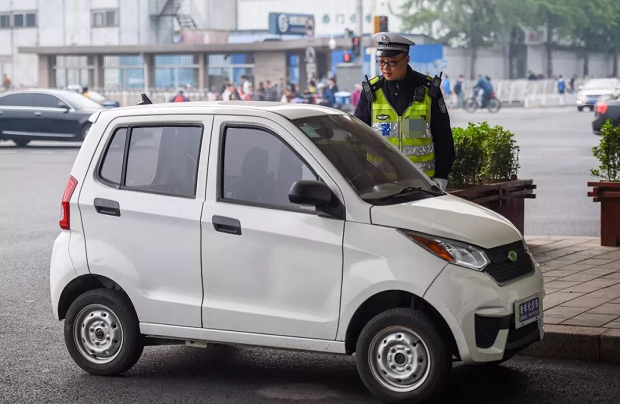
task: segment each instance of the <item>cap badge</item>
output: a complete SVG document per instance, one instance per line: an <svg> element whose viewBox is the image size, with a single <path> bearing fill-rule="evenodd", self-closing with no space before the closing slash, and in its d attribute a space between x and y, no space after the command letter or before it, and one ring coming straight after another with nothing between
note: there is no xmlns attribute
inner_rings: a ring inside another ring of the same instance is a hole
<svg viewBox="0 0 620 404"><path fill-rule="evenodd" d="M387 45L390 41L389 40L389 36L385 34L383 35L382 36L382 42L386 43Z"/></svg>

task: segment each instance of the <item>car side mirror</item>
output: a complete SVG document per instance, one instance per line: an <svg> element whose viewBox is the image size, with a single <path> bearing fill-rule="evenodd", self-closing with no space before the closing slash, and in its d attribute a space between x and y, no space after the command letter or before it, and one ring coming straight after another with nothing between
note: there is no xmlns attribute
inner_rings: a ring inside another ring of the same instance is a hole
<svg viewBox="0 0 620 404"><path fill-rule="evenodd" d="M294 183L291 187L289 193L289 201L294 204L309 206L314 206L319 213L340 219L344 219L344 207L326 184L320 181L312 180L301 180Z"/></svg>
<svg viewBox="0 0 620 404"><path fill-rule="evenodd" d="M63 102L59 102L57 105L57 108L64 109L66 114L67 111L68 113L70 109L68 105Z"/></svg>

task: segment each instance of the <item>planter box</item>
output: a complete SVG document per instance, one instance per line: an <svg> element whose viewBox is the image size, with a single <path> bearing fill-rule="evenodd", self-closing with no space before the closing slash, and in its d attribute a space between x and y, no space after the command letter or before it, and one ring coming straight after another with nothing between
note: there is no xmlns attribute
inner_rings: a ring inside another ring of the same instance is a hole
<svg viewBox="0 0 620 404"><path fill-rule="evenodd" d="M588 182L588 186L594 189L588 192L588 196L593 198L593 202L601 202L601 246L620 246L620 182L610 182L602 181L600 182Z"/></svg>
<svg viewBox="0 0 620 404"><path fill-rule="evenodd" d="M447 192L490 209L502 215L512 222L523 235L524 233L524 199L531 199L535 198L534 189L536 189L532 179L513 180L500 183L480 185L458 190L448 190Z"/></svg>

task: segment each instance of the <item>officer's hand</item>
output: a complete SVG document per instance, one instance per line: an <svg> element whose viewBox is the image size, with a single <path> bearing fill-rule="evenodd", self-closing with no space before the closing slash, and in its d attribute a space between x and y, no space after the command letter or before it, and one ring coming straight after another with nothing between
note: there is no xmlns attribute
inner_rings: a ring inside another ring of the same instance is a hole
<svg viewBox="0 0 620 404"><path fill-rule="evenodd" d="M444 192L447 186L447 180L445 179L437 178L433 178L433 182Z"/></svg>

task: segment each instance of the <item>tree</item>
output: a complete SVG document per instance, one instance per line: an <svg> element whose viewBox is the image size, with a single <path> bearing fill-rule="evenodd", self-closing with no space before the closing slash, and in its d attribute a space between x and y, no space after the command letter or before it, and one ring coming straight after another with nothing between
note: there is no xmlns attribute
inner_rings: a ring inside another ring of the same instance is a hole
<svg viewBox="0 0 620 404"><path fill-rule="evenodd" d="M496 0L407 0L402 7L403 29L408 30L416 30L442 42L469 46L471 53L470 75L473 80L475 77L475 66L478 49L482 46L491 44L498 38L497 33L501 31L500 22L496 13Z"/></svg>

